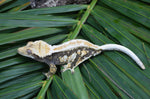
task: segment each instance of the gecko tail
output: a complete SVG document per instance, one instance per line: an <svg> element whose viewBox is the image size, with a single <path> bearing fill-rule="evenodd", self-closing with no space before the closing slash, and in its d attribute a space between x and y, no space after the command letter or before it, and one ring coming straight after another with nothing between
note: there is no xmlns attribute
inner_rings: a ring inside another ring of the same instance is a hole
<svg viewBox="0 0 150 99"><path fill-rule="evenodd" d="M126 54L132 58L142 69L145 69L145 66L144 65L138 57L129 49L123 46L116 44L106 44L101 46L100 45L100 49L104 51L107 50L114 50L122 52Z"/></svg>

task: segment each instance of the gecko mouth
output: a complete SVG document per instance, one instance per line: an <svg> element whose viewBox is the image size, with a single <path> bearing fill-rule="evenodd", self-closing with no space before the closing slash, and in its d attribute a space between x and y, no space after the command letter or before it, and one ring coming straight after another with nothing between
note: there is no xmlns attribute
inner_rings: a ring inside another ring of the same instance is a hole
<svg viewBox="0 0 150 99"><path fill-rule="evenodd" d="M23 51L24 47L20 47L22 48L18 48L18 53L22 55L23 55Z"/></svg>

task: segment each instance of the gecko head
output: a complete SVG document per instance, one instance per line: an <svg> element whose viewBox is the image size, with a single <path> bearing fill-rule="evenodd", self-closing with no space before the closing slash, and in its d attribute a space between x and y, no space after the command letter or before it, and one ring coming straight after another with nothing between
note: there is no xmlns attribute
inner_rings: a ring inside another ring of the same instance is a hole
<svg viewBox="0 0 150 99"><path fill-rule="evenodd" d="M53 51L52 46L41 40L40 40L33 42L31 41L26 44L28 45L18 48L18 53L22 55L27 57L34 58L35 55L41 58L42 58L48 55L51 55Z"/></svg>

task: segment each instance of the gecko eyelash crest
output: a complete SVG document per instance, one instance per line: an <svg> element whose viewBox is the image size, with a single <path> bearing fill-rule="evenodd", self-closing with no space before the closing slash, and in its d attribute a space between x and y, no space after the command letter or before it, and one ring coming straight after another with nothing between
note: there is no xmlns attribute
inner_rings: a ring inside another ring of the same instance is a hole
<svg viewBox="0 0 150 99"><path fill-rule="evenodd" d="M52 46L45 42L41 40L40 40L33 42L28 42L27 45L22 47L18 48L18 53L24 56L29 57L35 60L48 64L50 68L49 72L45 74L47 77L48 78L52 75L57 71L57 69L56 65L63 65L64 69L61 71L63 72L70 69L73 74L75 68L81 63L93 56L100 54L102 51L109 50L113 50L120 51L126 54L132 58L142 69L145 69L145 67L143 63L141 61L132 51L125 47L117 44L107 44L100 46L93 44L85 40L79 39L74 39L59 45L54 45Z"/></svg>

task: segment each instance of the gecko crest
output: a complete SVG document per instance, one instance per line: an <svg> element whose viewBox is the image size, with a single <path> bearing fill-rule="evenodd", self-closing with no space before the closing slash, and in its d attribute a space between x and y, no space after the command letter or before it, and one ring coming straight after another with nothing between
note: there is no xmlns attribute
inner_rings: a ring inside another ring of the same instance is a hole
<svg viewBox="0 0 150 99"><path fill-rule="evenodd" d="M22 47L21 46L18 50L18 53L22 55L27 57L34 58L33 55L36 55L40 57L44 57L48 55L51 55L53 51L54 50L50 47L52 46L50 45L45 42L41 40L33 42L32 41L28 42L26 46Z"/></svg>

